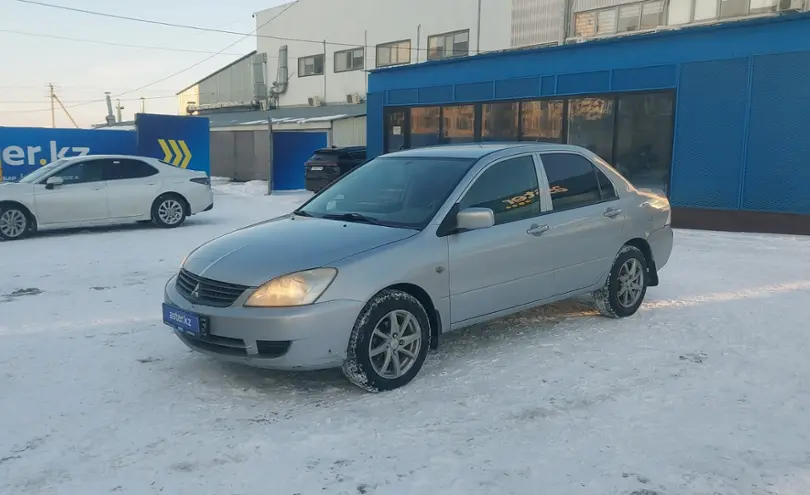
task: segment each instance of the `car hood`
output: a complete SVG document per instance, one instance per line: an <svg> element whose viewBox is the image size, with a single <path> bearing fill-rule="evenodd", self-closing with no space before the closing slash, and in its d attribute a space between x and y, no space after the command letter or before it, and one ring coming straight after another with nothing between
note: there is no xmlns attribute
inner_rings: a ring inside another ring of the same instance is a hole
<svg viewBox="0 0 810 495"><path fill-rule="evenodd" d="M215 239L199 247L188 256L183 265L186 270L208 279L248 286L258 286L280 275L318 267L327 266L344 258L387 244L409 238L416 234L416 230L393 228L374 225L288 215L243 228Z"/></svg>

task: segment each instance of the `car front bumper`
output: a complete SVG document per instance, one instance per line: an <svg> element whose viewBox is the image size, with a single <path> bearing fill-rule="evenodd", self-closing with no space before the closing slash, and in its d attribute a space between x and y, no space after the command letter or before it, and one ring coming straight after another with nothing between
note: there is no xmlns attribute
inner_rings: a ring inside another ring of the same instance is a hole
<svg viewBox="0 0 810 495"><path fill-rule="evenodd" d="M175 334L191 349L223 360L261 368L280 370L314 370L338 367L345 361L350 335L356 320L363 306L363 302L348 300L339 300L298 307L280 308L250 308L242 307L250 291L242 295L232 306L223 308L195 305L183 298L175 288L176 275L170 279L163 290L165 303L194 314L206 317L208 321L207 336L196 338L175 329Z"/></svg>

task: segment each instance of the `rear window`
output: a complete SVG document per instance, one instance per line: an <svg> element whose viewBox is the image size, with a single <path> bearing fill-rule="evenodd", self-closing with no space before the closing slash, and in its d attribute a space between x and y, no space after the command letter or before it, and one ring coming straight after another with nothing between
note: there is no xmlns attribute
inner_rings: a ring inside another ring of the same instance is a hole
<svg viewBox="0 0 810 495"><path fill-rule="evenodd" d="M334 163L338 161L340 152L336 150L316 150L312 156L309 159L310 162L330 162Z"/></svg>

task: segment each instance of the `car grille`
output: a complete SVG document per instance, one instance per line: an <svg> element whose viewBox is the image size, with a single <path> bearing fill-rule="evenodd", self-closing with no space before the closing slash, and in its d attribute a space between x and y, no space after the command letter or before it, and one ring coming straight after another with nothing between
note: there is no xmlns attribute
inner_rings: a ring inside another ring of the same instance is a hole
<svg viewBox="0 0 810 495"><path fill-rule="evenodd" d="M193 303L207 306L220 307L229 307L250 287L207 279L191 273L182 268L177 276L176 287L178 291L184 298Z"/></svg>

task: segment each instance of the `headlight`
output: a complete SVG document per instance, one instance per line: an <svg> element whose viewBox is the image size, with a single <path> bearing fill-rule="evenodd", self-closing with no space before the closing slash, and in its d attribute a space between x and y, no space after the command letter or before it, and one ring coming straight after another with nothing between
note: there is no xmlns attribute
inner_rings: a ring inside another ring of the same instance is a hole
<svg viewBox="0 0 810 495"><path fill-rule="evenodd" d="M337 270L333 268L318 268L280 276L264 284L253 292L244 305L248 307L273 307L300 306L314 303L328 287L337 275Z"/></svg>

